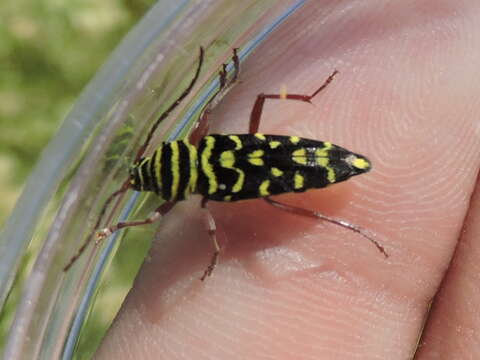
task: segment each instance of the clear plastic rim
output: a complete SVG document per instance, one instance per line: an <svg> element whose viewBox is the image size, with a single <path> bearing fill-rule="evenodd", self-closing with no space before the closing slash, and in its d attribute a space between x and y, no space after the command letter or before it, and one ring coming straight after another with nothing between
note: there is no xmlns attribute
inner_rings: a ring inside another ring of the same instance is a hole
<svg viewBox="0 0 480 360"><path fill-rule="evenodd" d="M183 30L183 42L189 43L189 48L198 48L203 36L203 41L209 37L202 34L193 40L187 34L216 9L228 9L240 16L242 11L247 12L256 1L245 2L240 5L221 2L200 4L186 0L173 4L167 1L160 1L127 37L94 79L87 87L54 139L43 154L40 162L32 174L16 207L2 232L0 243L0 299L3 303L7 295L26 247L39 226L43 214L51 204L60 183L67 174L69 165L78 161L78 153L88 153L82 161L99 158L101 153L105 152L111 139L104 134L112 134L125 120L131 108L132 102L139 101L149 82L162 67L162 53L174 56L165 50L180 52L187 47L179 45L178 31ZM87 186L79 184L67 192L28 280L4 353L5 358L71 358L81 326L87 313L101 274L114 247L116 238L111 239L89 269L81 268L65 277L59 271L66 255L60 256L65 233L65 224L78 204L74 203ZM285 1L281 3L272 1L263 3L257 14L260 26L246 27L236 35L236 44L230 44L217 54L220 59L212 62L212 71L216 71L216 64L225 60L225 51L238 44L242 49L240 56L245 57L293 12L303 5L305 1ZM208 95L218 84L214 80L194 106L188 109L170 134L171 138L179 137L189 125ZM88 169L88 165L82 164L77 172L86 171L79 177L90 175L95 168ZM52 299L39 305L39 301L49 288ZM57 322L51 323L51 315L57 313ZM56 284L50 288L45 284L56 279ZM67 304L72 296L70 306L59 307L59 303ZM135 197L124 211L134 206ZM59 314L65 315L64 321L58 322ZM38 317L42 309L46 310L44 317ZM193 55L188 66L197 60ZM210 34L210 41L215 41L214 35ZM172 46L172 35L177 42ZM54 340L45 344L47 338ZM57 257L63 260L55 262Z"/></svg>

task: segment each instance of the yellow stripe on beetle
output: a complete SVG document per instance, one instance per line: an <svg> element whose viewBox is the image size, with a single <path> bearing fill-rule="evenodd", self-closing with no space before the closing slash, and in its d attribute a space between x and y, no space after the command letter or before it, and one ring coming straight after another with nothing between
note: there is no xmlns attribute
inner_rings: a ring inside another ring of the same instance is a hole
<svg viewBox="0 0 480 360"><path fill-rule="evenodd" d="M245 179L245 175L244 171L234 166L235 164L235 154L232 150L228 150L223 152L220 154L220 165L225 168L231 169L237 172L238 176L237 180L236 181L232 187L232 192L236 193L240 191L241 191L242 188L244 184Z"/></svg>
<svg viewBox="0 0 480 360"><path fill-rule="evenodd" d="M239 150L241 149L243 145L240 139L237 135L228 135L229 139L233 141L235 144L235 150Z"/></svg>
<svg viewBox="0 0 480 360"><path fill-rule="evenodd" d="M196 147L192 145L186 140L184 140L184 144L187 146L189 153L189 157L190 163L189 161L190 174L189 183L187 187L185 189L185 199L190 194L195 192L198 178L197 159L198 158L197 151Z"/></svg>
<svg viewBox="0 0 480 360"><path fill-rule="evenodd" d="M177 141L173 141L175 142L171 142L171 152L172 150L171 161L172 182L171 191L171 198L173 199L177 197L178 188L180 180L180 171L179 150L179 146Z"/></svg>
<svg viewBox="0 0 480 360"><path fill-rule="evenodd" d="M211 159L212 151L215 145L215 141L214 137L210 136L205 137L206 146L201 155L201 167L203 172L208 179L209 186L208 191L209 194L212 194L216 192L218 188L218 184L214 170L212 165L209 160Z"/></svg>

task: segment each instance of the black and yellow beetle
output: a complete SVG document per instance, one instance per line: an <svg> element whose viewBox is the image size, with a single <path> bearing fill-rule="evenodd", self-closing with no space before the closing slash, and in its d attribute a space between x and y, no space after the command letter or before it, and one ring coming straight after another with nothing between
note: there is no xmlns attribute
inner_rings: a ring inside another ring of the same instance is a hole
<svg viewBox="0 0 480 360"><path fill-rule="evenodd" d="M201 280L211 274L217 262L220 249L216 239L215 222L206 205L208 201L232 202L248 199L261 198L271 205L292 213L324 220L357 232L369 240L386 256L386 252L380 244L359 227L343 220L332 218L311 210L300 208L273 200L269 196L292 192L303 192L310 189L321 188L347 180L353 176L368 172L371 168L371 162L365 157L328 142L320 141L293 136L268 135L257 133L265 99L285 99L309 102L331 82L337 71L333 72L321 86L312 95L292 94L258 94L250 116L249 134L208 134L208 115L214 105L238 78L239 60L236 48L233 55L234 73L229 79L225 64L220 72L220 88L205 107L200 117L197 129L189 138L164 143L149 156L143 155L157 127L189 92L197 80L203 60L204 52L201 47L199 62L196 73L189 86L175 102L163 113L152 127L130 170L129 176L120 189L111 195L104 206L94 229L98 238L103 238L122 228L142 225L154 222L167 212L179 201L186 199L192 194L202 195L202 208L207 210L209 234L216 248L211 261ZM130 189L153 192L165 201L149 218L139 221L121 222L98 231L101 219L112 199ZM68 269L82 253L93 236L90 236L64 270Z"/></svg>

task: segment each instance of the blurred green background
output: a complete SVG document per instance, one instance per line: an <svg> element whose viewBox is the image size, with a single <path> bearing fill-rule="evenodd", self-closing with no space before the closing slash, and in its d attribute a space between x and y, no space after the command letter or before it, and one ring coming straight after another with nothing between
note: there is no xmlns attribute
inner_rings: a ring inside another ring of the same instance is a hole
<svg viewBox="0 0 480 360"><path fill-rule="evenodd" d="M81 91L123 37L153 4L154 0L34 0L0 1L0 224L4 223L22 189L27 177L43 149L51 139ZM16 286L10 295L7 305L0 314L0 355L21 290ZM88 358L98 344L108 323L99 318L97 323L91 325L82 353L79 358ZM119 281L111 281L111 285L118 284L117 288L127 287L131 282L131 274L128 282L118 271L112 276ZM118 296L113 300L109 297L102 306L115 309L114 303L118 306L122 298ZM25 259L24 271L29 260Z"/></svg>
<svg viewBox="0 0 480 360"><path fill-rule="evenodd" d="M0 223L3 224L21 191L23 184L43 149L51 138L83 88L122 38L142 16L154 2L153 0L34 0L0 1L0 219Z"/></svg>

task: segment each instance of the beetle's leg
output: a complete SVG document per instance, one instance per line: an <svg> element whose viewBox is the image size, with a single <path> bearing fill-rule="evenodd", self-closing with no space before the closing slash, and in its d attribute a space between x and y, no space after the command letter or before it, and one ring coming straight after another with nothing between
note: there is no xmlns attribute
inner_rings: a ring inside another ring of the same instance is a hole
<svg viewBox="0 0 480 360"><path fill-rule="evenodd" d="M214 252L211 259L210 263L201 278L202 282L206 277L211 275L213 271L216 266L220 252L220 247L216 237L216 226L215 221L212 215L207 206L208 199L203 198L201 204L202 209L205 213L205 217L207 228L208 234L214 246Z"/></svg>
<svg viewBox="0 0 480 360"><path fill-rule="evenodd" d="M143 155L149 144L156 130L160 124L180 103L191 91L193 87L198 79L202 66L204 58L204 50L201 46L199 56L197 68L193 78L187 87L177 99L160 115L150 129L146 138L144 142L137 152L135 159L135 162L139 160Z"/></svg>
<svg viewBox="0 0 480 360"><path fill-rule="evenodd" d="M280 202L279 202L268 197L263 198L268 204L277 208L284 211L297 215L302 216L313 218L319 220L323 220L342 227L353 231L361 235L368 240L387 258L389 256L382 245L381 245L362 228L356 225L343 220L327 216L316 211L311 210L294 206Z"/></svg>
<svg viewBox="0 0 480 360"><path fill-rule="evenodd" d="M189 137L190 144L197 145L202 138L207 135L210 126L209 121L209 115L213 109L223 97L230 89L233 84L237 81L240 68L240 61L237 53L238 49L233 49L232 62L234 67L233 74L230 78L228 78L227 65L223 64L219 72L219 87L215 94L211 97L201 112L201 114L196 126Z"/></svg>
<svg viewBox="0 0 480 360"><path fill-rule="evenodd" d="M147 218L143 220L123 222L120 222L114 225L105 228L97 232L97 238L102 239L109 236L113 233L121 229L128 227L132 227L139 226L152 223L159 220L164 215L170 211L177 202L166 202L160 206Z"/></svg>
<svg viewBox="0 0 480 360"><path fill-rule="evenodd" d="M313 98L320 92L327 87L334 77L338 72L336 69L324 82L315 92L310 95L300 94L258 94L250 115L249 132L251 134L258 132L259 127L264 104L266 99L281 99L294 100L306 102L310 103Z"/></svg>
<svg viewBox="0 0 480 360"><path fill-rule="evenodd" d="M118 205L121 198L119 196L125 193L129 189L130 185L130 181L131 180L127 179L118 190L114 192L108 197L103 206L97 218L94 228L93 232L90 233L84 241L82 245L77 251L77 253L72 256L67 264L63 269L64 272L68 271L68 270L76 261L83 253L90 243L96 230L100 224L105 214L108 207L113 200L118 197L117 201L113 208L114 210Z"/></svg>

